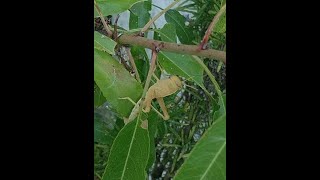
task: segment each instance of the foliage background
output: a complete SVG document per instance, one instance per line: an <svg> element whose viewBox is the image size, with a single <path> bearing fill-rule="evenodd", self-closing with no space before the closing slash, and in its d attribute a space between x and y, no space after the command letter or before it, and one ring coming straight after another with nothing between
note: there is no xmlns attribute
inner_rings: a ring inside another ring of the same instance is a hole
<svg viewBox="0 0 320 180"><path fill-rule="evenodd" d="M147 171L149 179L168 179L173 178L193 148L200 138L213 122L214 112L218 109L208 98L205 92L195 83L190 81L186 81L187 84L196 88L186 88L172 96L164 98L166 104L170 106L169 113L171 117L169 121L164 121L154 116L158 123L156 128L154 141L155 155L155 159L153 163L149 164L150 168ZM95 127L95 136L94 155L95 165L94 170L96 179L100 179L103 175L113 141L116 137L120 130L124 125L120 115L115 111L105 99L95 83L95 115L94 119ZM182 5L174 8L180 12L186 12L191 15L184 16L187 27L192 34L190 44L198 44L201 40L214 16L219 10L222 4L222 0L189 0L187 1L182 1ZM145 23L151 17L148 12L152 8L158 8L147 4L138 4L130 9L130 29L143 27ZM225 65L214 60L204 59L203 61L207 66L216 79L222 91L225 91L226 73ZM225 25L222 24L218 32L213 33L209 44L210 48L220 50L226 50L226 41ZM132 53L137 62L138 69L143 80L148 68L147 64L148 60L147 52L143 52L140 48L133 47ZM208 76L204 72L203 81L204 86L216 100L218 96L213 85ZM95 19L95 30L102 31L102 26L98 19ZM155 31L154 35L155 39L160 38L156 36L160 33ZM136 13L145 9L146 13ZM159 108L158 104L154 104L158 110ZM133 23L134 19L138 23Z"/></svg>

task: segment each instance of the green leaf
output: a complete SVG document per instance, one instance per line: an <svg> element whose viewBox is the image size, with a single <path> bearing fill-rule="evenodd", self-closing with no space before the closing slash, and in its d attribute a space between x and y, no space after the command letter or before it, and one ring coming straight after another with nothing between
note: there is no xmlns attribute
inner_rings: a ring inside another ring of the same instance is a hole
<svg viewBox="0 0 320 180"><path fill-rule="evenodd" d="M150 18L150 14L151 13L147 12L151 10L151 2L147 1L142 1L144 2L139 2L133 5L130 9L129 30L130 29L144 28L145 23L146 25Z"/></svg>
<svg viewBox="0 0 320 180"><path fill-rule="evenodd" d="M143 13L149 13L147 12L151 11L151 1L143 1L139 2L133 5L130 9L130 11L136 15L136 16L140 16L142 12Z"/></svg>
<svg viewBox="0 0 320 180"><path fill-rule="evenodd" d="M141 123L137 117L135 120L129 123L123 127L114 141L111 150L110 154L108 158L107 166L103 175L102 180L112 180L110 179L124 180L131 179L136 180L140 180L146 179L146 173L145 168L147 164L149 153L149 135L147 130L140 127Z"/></svg>
<svg viewBox="0 0 320 180"><path fill-rule="evenodd" d="M168 52L160 52L158 57L159 61L162 66L169 74L178 75L187 78L188 80L192 80L198 84L199 86L203 86L203 68L196 62L193 59L190 55L184 55Z"/></svg>
<svg viewBox="0 0 320 180"><path fill-rule="evenodd" d="M226 180L226 114L225 114L218 119L217 119L207 131L203 134L201 138L194 147L189 156L184 163L180 168L176 174L173 180L195 180L193 179L202 180L206 179L209 180L213 179L216 180Z"/></svg>
<svg viewBox="0 0 320 180"><path fill-rule="evenodd" d="M165 18L168 23L172 23L175 26L178 37L181 43L186 44L192 44L192 40L194 39L192 31L185 25L186 18L177 11L175 10L169 9L165 14Z"/></svg>
<svg viewBox="0 0 320 180"><path fill-rule="evenodd" d="M107 53L94 49L94 79L97 85L98 85L104 96L111 105L118 113L124 117L128 117L133 107L133 104L127 100L119 100L119 98L130 97L133 101L137 102L140 98L142 93L142 88L141 84L136 81L134 77L132 77L128 71L124 69L124 68L120 63Z"/></svg>
<svg viewBox="0 0 320 180"><path fill-rule="evenodd" d="M196 82L198 85L203 86L203 68L193 59L191 55L186 55L178 54L170 52L166 52L160 51L158 57L158 59L162 67L169 73L174 75L178 75L186 78L190 80L190 79ZM161 39L164 41L171 42L176 42L175 38L176 36L174 25L167 23L161 30L157 31L161 35Z"/></svg>
<svg viewBox="0 0 320 180"><path fill-rule="evenodd" d="M226 15L224 12L224 15L220 17L214 29L213 28L213 32L223 33L226 32Z"/></svg>
<svg viewBox="0 0 320 180"><path fill-rule="evenodd" d="M127 10L133 5L138 2L144 1L142 0L96 0L97 4L99 7L103 16L111 15L120 13L126 10ZM99 16L95 8L94 13L94 15L97 16Z"/></svg>
<svg viewBox="0 0 320 180"><path fill-rule="evenodd" d="M170 23L166 23L168 24L165 24L161 30L156 30L156 32L160 34L161 40L167 42L172 42L176 43L177 42L176 35L176 30L174 25Z"/></svg>
<svg viewBox="0 0 320 180"><path fill-rule="evenodd" d="M94 34L94 48L96 49L100 49L98 50L104 51L110 54L115 54L114 51L114 49L117 43L108 37L99 33L95 31Z"/></svg>
<svg viewBox="0 0 320 180"><path fill-rule="evenodd" d="M224 93L221 97L220 95L218 102L219 108L218 110L214 112L214 116L213 117L214 121L220 117L221 116L225 114L226 114L226 96Z"/></svg>
<svg viewBox="0 0 320 180"><path fill-rule="evenodd" d="M94 90L94 107L96 107L101 106L105 101L106 103L106 100L103 95L101 91L97 85L95 83Z"/></svg>

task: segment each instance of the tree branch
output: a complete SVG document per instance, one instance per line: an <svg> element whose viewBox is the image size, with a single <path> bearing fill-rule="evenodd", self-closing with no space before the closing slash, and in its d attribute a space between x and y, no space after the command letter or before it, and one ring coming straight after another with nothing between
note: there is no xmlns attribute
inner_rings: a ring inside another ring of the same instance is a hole
<svg viewBox="0 0 320 180"><path fill-rule="evenodd" d="M158 44L162 43L164 45L161 49L162 51L175 52L173 53L184 54L194 55L198 56L205 57L221 61L226 64L226 52L212 49L200 50L198 49L199 45L187 45L181 44L171 43L149 39L135 35L123 34L118 38L118 42L125 45L133 45L140 46L146 48L152 49L154 48L154 44Z"/></svg>

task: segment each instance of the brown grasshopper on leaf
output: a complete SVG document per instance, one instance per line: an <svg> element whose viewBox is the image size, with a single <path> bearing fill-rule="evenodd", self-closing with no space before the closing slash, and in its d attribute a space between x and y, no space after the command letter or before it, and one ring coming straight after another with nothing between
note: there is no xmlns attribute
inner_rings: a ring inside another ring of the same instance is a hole
<svg viewBox="0 0 320 180"><path fill-rule="evenodd" d="M156 98L163 112L164 116L163 120L168 120L170 117L167 111L167 109L163 100L163 97L165 97L175 93L178 90L182 88L182 83L180 79L176 76L172 76L167 79L165 79L159 80L149 88L146 94L145 100L143 104L143 107L146 108L142 111L147 112L151 111L150 110L152 100Z"/></svg>
<svg viewBox="0 0 320 180"><path fill-rule="evenodd" d="M126 99L133 103L135 105L132 110L131 113L128 118L124 118L124 120L125 124L126 124L134 120L138 115L141 104L144 105L141 107L146 108L142 110L147 113L148 112L149 112L151 108L157 112L164 120L168 120L170 117L167 111L167 109L163 100L163 97L165 97L175 93L178 90L182 88L182 83L180 79L176 76L171 76L170 78L164 79L159 80L148 89L145 99L143 103L141 103L141 98L136 104L133 100L128 97L118 99ZM158 111L151 105L152 100L154 99L156 98L162 110L164 115L163 115Z"/></svg>

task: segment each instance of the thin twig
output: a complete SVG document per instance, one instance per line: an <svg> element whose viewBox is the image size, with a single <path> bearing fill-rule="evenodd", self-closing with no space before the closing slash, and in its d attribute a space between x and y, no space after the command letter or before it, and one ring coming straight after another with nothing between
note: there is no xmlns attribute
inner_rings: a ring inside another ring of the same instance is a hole
<svg viewBox="0 0 320 180"><path fill-rule="evenodd" d="M221 15L225 12L226 8L226 4L224 5L223 5L219 11L214 17L207 30L206 31L206 32L202 40L202 41L199 46L199 51L200 49L202 50L206 49L205 46L207 43L211 33L217 23L220 18Z"/></svg>
<svg viewBox="0 0 320 180"><path fill-rule="evenodd" d="M149 30L149 28L154 21L156 20L167 11L181 0L177 0L173 2L168 6L160 12L149 21L143 28L140 32L140 35L143 35L148 28Z"/></svg>
<svg viewBox="0 0 320 180"><path fill-rule="evenodd" d="M97 11L103 24L106 31L107 31L107 34L110 38L112 35L112 31L111 31L106 23L104 18L98 5L95 0L94 0L94 4Z"/></svg>
<svg viewBox="0 0 320 180"><path fill-rule="evenodd" d="M135 78L136 76L137 81L141 83L140 77L136 66L135 63L135 62L131 53L130 48L125 48L128 56L129 58L129 60L133 69L135 73Z"/></svg>

